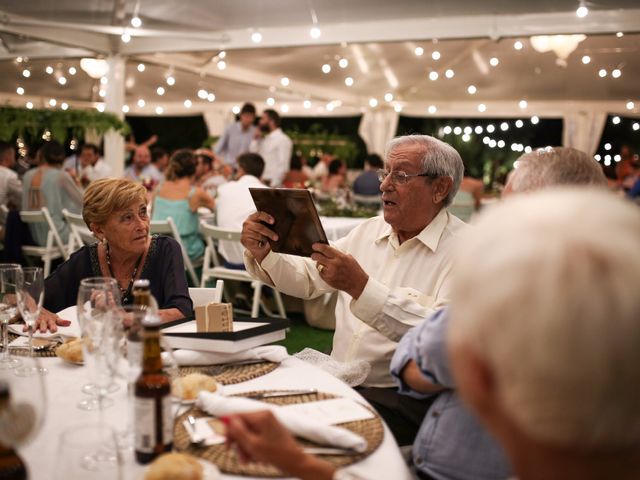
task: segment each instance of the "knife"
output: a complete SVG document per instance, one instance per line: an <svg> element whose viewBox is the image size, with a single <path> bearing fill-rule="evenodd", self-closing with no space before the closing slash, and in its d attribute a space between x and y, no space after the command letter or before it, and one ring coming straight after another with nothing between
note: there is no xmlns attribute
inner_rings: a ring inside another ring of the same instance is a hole
<svg viewBox="0 0 640 480"><path fill-rule="evenodd" d="M290 396L303 395L313 394L317 393L317 389L300 389L296 390L286 390L272 391L260 392L249 394L238 394L239 396L243 396L247 398L256 399L260 400L261 399L273 398Z"/></svg>

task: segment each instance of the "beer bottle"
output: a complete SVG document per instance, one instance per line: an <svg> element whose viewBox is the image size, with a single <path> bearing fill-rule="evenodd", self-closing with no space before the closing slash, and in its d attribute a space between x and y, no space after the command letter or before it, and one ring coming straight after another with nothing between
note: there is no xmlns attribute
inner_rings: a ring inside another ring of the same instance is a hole
<svg viewBox="0 0 640 480"><path fill-rule="evenodd" d="M133 321L127 333L127 357L132 365L142 365L142 339L141 332L142 328L141 321L143 317L143 311L147 310L152 304L150 289L150 283L148 279L139 279L134 282L132 291L133 295L133 305L140 308L142 311L135 309L133 311Z"/></svg>
<svg viewBox="0 0 640 480"><path fill-rule="evenodd" d="M4 445L0 442L0 480L25 480L28 478L25 464L13 448ZM10 397L9 385L5 382L0 382L0 416L9 415Z"/></svg>
<svg viewBox="0 0 640 480"><path fill-rule="evenodd" d="M156 316L150 315L144 319L142 333L143 349L142 372L134 385L135 405L135 455L138 462L144 464L149 463L161 454L171 450L173 441L173 415L171 397L171 384L169 376L163 372L162 367L160 340L160 321Z"/></svg>

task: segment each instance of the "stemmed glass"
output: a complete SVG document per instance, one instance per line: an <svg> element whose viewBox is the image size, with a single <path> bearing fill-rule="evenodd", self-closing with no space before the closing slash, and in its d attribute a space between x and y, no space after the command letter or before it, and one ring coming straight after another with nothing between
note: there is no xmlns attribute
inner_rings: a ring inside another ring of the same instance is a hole
<svg viewBox="0 0 640 480"><path fill-rule="evenodd" d="M36 322L40 314L44 297L44 288L43 269L36 267L24 267L20 276L18 275L17 295L19 311L28 328L29 338L29 356L33 359L33 333ZM20 366L15 371L16 375L23 376L28 376L37 374L46 375L49 371L43 367L35 368L31 366Z"/></svg>
<svg viewBox="0 0 640 480"><path fill-rule="evenodd" d="M17 448L26 444L35 437L42 425L46 409L46 400L44 382L41 375L17 376L14 370L0 370L0 444L13 448ZM35 358L23 358L23 364L33 371L38 371L39 359ZM14 463L22 463L18 458ZM19 468L16 464L15 468Z"/></svg>
<svg viewBox="0 0 640 480"><path fill-rule="evenodd" d="M77 304L77 316L82 331L84 360L90 370L94 381L92 390L96 397L81 401L77 407L86 410L100 410L114 404L113 400L106 397L113 378L112 370L108 366L108 349L114 337L120 335L119 330L115 328L116 322L112 321L120 305L119 290L115 279L107 277L94 277L82 280L78 291Z"/></svg>
<svg viewBox="0 0 640 480"><path fill-rule="evenodd" d="M17 312L17 303L16 288L21 270L20 264L0 264L0 321L2 322L3 334L2 333L3 351L0 360L0 369L11 369L20 365L20 360L9 357L8 334L8 326L9 320L15 316Z"/></svg>

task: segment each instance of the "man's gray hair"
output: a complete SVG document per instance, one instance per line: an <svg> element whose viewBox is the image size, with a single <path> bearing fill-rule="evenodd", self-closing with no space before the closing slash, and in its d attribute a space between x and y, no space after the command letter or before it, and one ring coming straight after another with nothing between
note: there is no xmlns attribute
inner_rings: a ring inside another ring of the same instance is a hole
<svg viewBox="0 0 640 480"><path fill-rule="evenodd" d="M640 441L640 297L636 289L640 272L640 257L637 253L640 234L640 218L637 207L602 188L565 188L514 196L481 213L474 229L469 231L457 249L454 283L451 293L452 315L448 340L452 350L464 346L483 359L492 371L501 407L528 437L551 444L599 449L635 445Z"/></svg>
<svg viewBox="0 0 640 480"><path fill-rule="evenodd" d="M420 173L427 173L440 176L446 176L451 178L453 182L451 190L444 200L444 207L450 206L459 188L464 172L464 166L461 158L459 154L452 146L433 137L426 135L408 135L394 138L387 145L385 152L385 160L391 152L401 147L409 147L414 146L421 149L421 161L422 167Z"/></svg>
<svg viewBox="0 0 640 480"><path fill-rule="evenodd" d="M595 185L606 186L606 178L599 164L585 153L577 149L565 147L555 147L551 148L541 149L522 155L517 161L516 168L510 181L511 187L514 192L526 192L554 186L571 185Z"/></svg>

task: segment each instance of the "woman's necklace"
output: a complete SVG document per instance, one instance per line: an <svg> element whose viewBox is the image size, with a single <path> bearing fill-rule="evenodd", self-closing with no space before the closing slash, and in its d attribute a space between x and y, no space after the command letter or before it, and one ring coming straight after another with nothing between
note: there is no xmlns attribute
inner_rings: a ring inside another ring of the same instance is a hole
<svg viewBox="0 0 640 480"><path fill-rule="evenodd" d="M121 295L122 299L121 300L123 304L124 304L130 295L135 278L144 253L142 253L138 258L134 267L134 269L127 287L126 289L122 288L119 283L116 279ZM111 264L110 257L110 248L108 242L106 245L106 260L110 275L114 278L116 278Z"/></svg>

